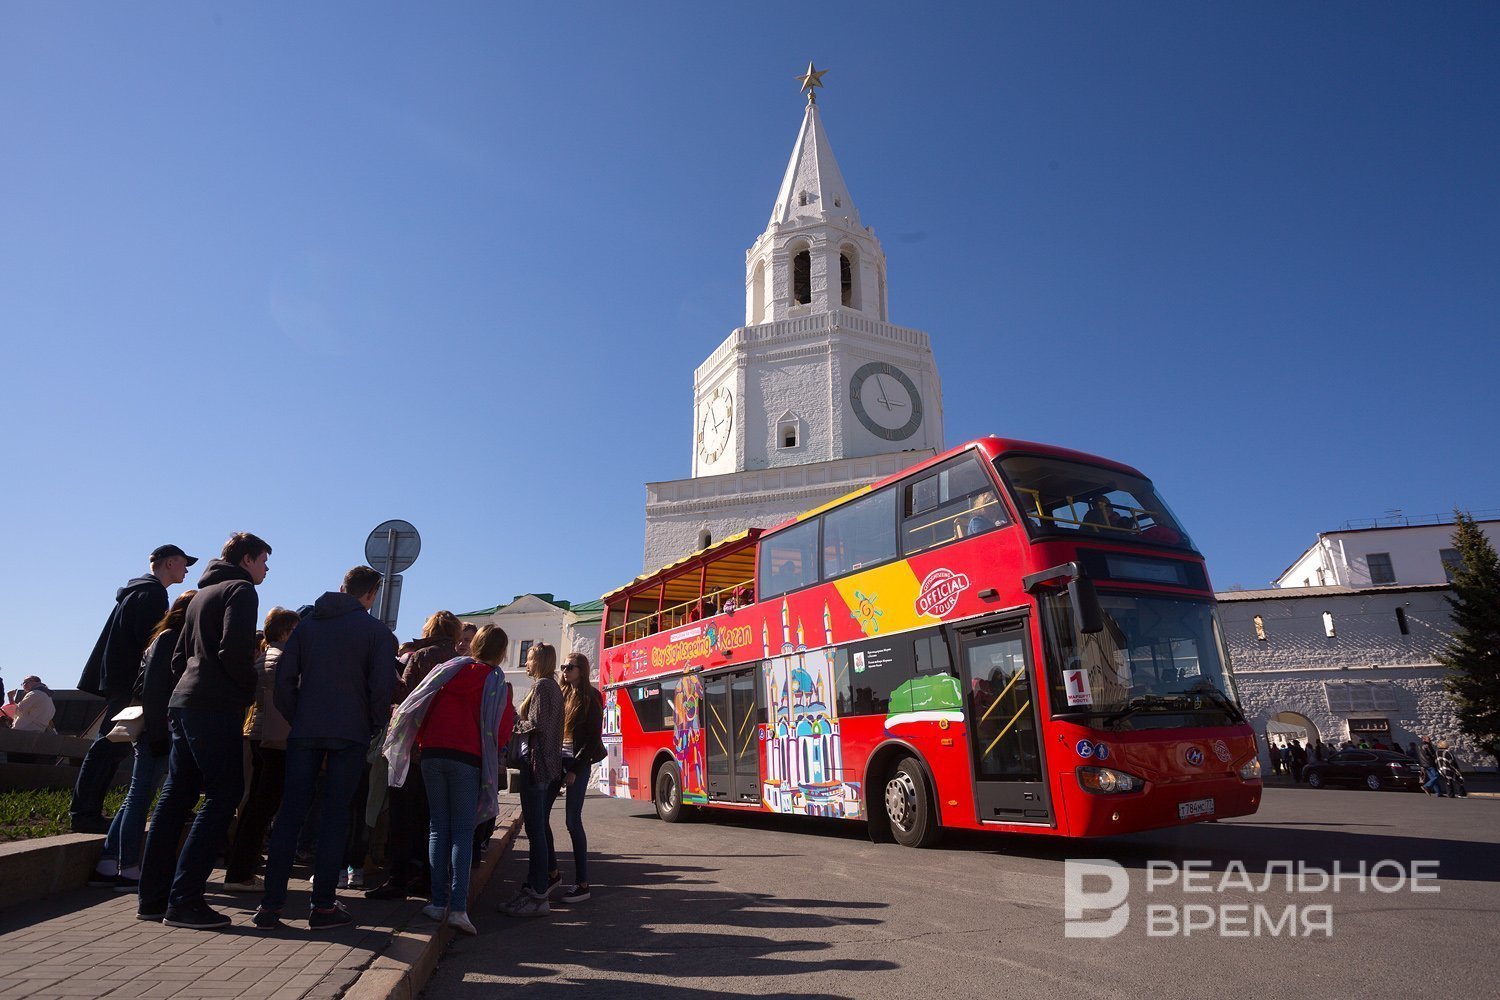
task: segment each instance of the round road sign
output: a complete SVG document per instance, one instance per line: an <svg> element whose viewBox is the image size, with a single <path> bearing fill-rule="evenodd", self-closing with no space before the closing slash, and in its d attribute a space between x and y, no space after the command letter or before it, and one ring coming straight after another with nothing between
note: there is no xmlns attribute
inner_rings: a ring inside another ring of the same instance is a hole
<svg viewBox="0 0 1500 1000"><path fill-rule="evenodd" d="M374 528L367 540L364 552L369 565L386 575L403 572L415 562L420 551L420 536L415 527L407 521L397 519L387 521ZM394 532L394 560L391 559L392 545L392 532Z"/></svg>

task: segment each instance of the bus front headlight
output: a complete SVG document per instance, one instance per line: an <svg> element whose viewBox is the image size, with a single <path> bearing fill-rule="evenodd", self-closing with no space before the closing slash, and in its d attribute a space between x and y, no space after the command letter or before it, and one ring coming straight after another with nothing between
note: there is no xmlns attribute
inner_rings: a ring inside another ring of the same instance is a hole
<svg viewBox="0 0 1500 1000"><path fill-rule="evenodd" d="M1110 768L1091 766L1079 766L1076 772L1080 786L1085 790L1097 794L1119 794L1139 791L1145 786L1142 778Z"/></svg>

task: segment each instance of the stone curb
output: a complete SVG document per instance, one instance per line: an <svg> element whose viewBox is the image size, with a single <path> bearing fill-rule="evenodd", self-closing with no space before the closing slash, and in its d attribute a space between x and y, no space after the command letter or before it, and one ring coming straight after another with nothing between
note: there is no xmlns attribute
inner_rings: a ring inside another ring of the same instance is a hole
<svg viewBox="0 0 1500 1000"><path fill-rule="evenodd" d="M457 933L444 924L416 930L402 928L392 934L390 943L343 993L344 1000L415 1000L425 987L447 945ZM482 863L472 876L469 895L471 906L477 900L515 840L521 825L520 808L512 806L502 812Z"/></svg>
<svg viewBox="0 0 1500 1000"><path fill-rule="evenodd" d="M85 886L102 850L105 836L94 834L71 834L0 843L0 884L6 888L0 895L0 910L5 910Z"/></svg>

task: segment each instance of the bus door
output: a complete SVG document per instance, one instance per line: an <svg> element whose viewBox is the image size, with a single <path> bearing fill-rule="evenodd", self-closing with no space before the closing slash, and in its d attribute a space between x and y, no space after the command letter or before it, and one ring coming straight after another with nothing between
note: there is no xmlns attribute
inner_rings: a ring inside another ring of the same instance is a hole
<svg viewBox="0 0 1500 1000"><path fill-rule="evenodd" d="M1036 684L1031 656L1027 619L1014 617L957 633L961 681L963 685L978 819L990 821L1050 824L1054 817L1046 784L1040 733L1040 715L1035 697Z"/></svg>
<svg viewBox="0 0 1500 1000"><path fill-rule="evenodd" d="M759 728L762 712L759 696L761 675L758 667L703 677L707 712L705 717L708 781L709 799L757 803L761 802Z"/></svg>

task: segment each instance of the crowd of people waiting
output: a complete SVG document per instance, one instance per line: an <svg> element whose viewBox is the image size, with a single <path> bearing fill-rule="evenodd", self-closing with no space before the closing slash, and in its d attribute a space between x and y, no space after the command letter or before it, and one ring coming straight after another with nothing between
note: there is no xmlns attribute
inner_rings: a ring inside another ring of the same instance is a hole
<svg viewBox="0 0 1500 1000"><path fill-rule="evenodd" d="M577 903L590 898L582 808L591 766L602 758L602 699L592 684L587 656L570 654L558 684L556 648L542 642L530 647L525 668L534 685L518 707L503 671L509 639L498 625L468 626L447 610L429 616L420 639L402 645L371 613L383 576L366 565L349 570L340 589L297 611L273 607L258 630L258 587L266 577L271 546L253 534L235 533L203 571L197 587L167 603L167 588L182 582L197 559L171 544L151 552L151 571L121 588L78 686L106 699L106 723L81 765L70 808L73 830L107 834L90 885L137 893L137 917L200 930L227 927L232 919L210 907L205 896L217 859L225 859L224 891L260 896L252 922L263 929L281 926L293 866L311 861L310 928L348 925L355 918L337 899L337 888L362 888L370 831L386 818L386 879L364 894L375 899L426 896L423 914L470 934L477 932L468 914L470 870L494 830L499 793L514 769L530 848L530 867L522 890L501 911L514 916L544 916L561 879L550 826L550 809L562 794L575 858L575 883L559 899ZM128 747L134 754L129 788L113 818L103 816L104 797Z"/></svg>

